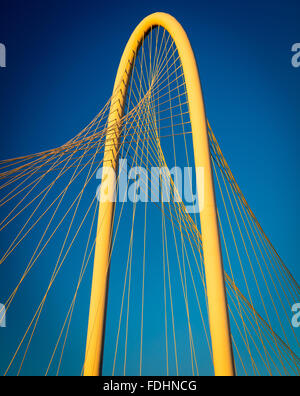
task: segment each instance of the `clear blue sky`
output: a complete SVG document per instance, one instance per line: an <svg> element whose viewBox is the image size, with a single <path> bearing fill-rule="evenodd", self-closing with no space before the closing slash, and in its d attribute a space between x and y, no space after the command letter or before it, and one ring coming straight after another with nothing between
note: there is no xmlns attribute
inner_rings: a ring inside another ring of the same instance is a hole
<svg viewBox="0 0 300 396"><path fill-rule="evenodd" d="M0 41L7 47L7 69L0 69L0 129L1 137L0 158L7 158L39 151L60 145L70 139L89 122L110 96L117 67L123 49L133 29L142 18L155 11L169 12L180 21L187 32L196 55L202 82L208 118L234 174L252 209L288 267L299 282L300 271L297 247L299 242L299 217L297 208L299 201L299 180L300 68L296 69L291 66L291 49L293 44L300 41L300 28L299 23L300 1L255 0L246 2L228 1L170 1L164 0L147 2L130 0L107 2L88 0L84 2L63 0L59 1L3 0L0 6Z"/></svg>

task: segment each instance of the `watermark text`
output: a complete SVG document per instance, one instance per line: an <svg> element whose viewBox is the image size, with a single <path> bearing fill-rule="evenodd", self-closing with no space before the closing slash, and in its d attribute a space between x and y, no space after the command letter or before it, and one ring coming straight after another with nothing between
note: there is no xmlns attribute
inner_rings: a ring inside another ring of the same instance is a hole
<svg viewBox="0 0 300 396"><path fill-rule="evenodd" d="M6 310L4 305L0 303L0 327L6 327Z"/></svg>
<svg viewBox="0 0 300 396"><path fill-rule="evenodd" d="M294 68L299 68L300 66L300 43L294 43L292 47L292 51L294 54L291 61Z"/></svg>
<svg viewBox="0 0 300 396"><path fill-rule="evenodd" d="M4 44L0 43L0 66L1 68L5 68L6 66L6 48Z"/></svg>
<svg viewBox="0 0 300 396"><path fill-rule="evenodd" d="M171 202L184 203L187 213L200 213L204 206L204 168L200 167L195 169L188 167L181 168L177 166L170 169L166 166L162 167L152 167L147 169L142 167L136 167L128 168L128 164L126 159L119 160L118 175L112 167L102 167L97 171L96 178L101 179L101 183L97 189L97 198L99 202L131 202L135 203L142 202L144 203L149 202L156 203L160 202L167 203Z"/></svg>
<svg viewBox="0 0 300 396"><path fill-rule="evenodd" d="M294 315L292 318L292 326L295 328L299 328L300 326L300 303L295 303L292 308L292 313L293 311Z"/></svg>

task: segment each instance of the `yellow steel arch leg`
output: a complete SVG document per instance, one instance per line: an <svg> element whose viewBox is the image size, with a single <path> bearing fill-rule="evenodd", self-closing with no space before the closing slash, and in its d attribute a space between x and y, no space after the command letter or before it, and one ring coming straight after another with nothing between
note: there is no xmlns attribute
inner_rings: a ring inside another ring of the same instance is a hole
<svg viewBox="0 0 300 396"><path fill-rule="evenodd" d="M111 138L105 149L104 164L112 167L116 172L118 165L118 153L120 130L117 123L123 115L127 90L134 56L138 49L141 42L151 29L156 26L160 26L167 30L172 37L177 47L185 76L193 138L195 166L204 168L204 205L200 215L205 268L210 326L215 374L219 376L234 376L235 372L227 304L226 293L215 196L205 112L201 85L197 66L191 45L185 32L176 19L166 13L155 13L145 18L136 28L128 42L121 59L117 74L113 94L114 98L110 111L108 122L109 128L113 128L115 132L113 144ZM101 376L104 341L105 322L111 246L113 225L114 202L112 198L110 202L100 202L92 287L84 372L86 376ZM198 183L197 188L201 197L201 187ZM113 187L114 177L108 181Z"/></svg>

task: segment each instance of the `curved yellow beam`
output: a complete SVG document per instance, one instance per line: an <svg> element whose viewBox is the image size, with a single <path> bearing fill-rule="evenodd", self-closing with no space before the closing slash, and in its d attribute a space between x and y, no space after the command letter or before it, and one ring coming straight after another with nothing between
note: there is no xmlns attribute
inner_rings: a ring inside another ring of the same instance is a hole
<svg viewBox="0 0 300 396"><path fill-rule="evenodd" d="M113 144L111 138L105 149L104 158L104 164L111 167L117 172L119 140L121 130L118 123L124 114L125 100L134 58L142 41L153 27L160 26L167 30L172 37L177 47L184 73L189 104L190 119L192 130L195 161L195 166L204 168L204 205L200 214L209 311L209 317L215 375L220 376L231 376L235 374L224 276L214 188L204 103L198 70L193 51L186 33L176 19L166 13L154 13L143 20L134 31L126 46L120 62L114 86L113 99L108 120L108 127L115 130ZM113 222L114 204L111 198L108 202L100 202L92 288L84 372L85 376L97 376L101 374L103 354L106 310ZM197 187L200 197L200 186L199 182ZM114 183L113 177L110 182Z"/></svg>

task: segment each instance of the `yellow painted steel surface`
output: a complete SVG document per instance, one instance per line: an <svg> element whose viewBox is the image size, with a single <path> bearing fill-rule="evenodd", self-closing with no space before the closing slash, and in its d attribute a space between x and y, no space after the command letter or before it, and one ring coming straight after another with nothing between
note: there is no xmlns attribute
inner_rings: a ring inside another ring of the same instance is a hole
<svg viewBox="0 0 300 396"><path fill-rule="evenodd" d="M166 13L154 13L143 20L137 27L130 38L124 51L117 73L108 123L108 128L114 128L113 145L111 138L105 149L104 160L104 166L110 166L116 171L118 166L118 152L119 138L121 130L117 123L123 115L132 62L142 40L153 27L160 26L167 30L172 37L177 47L181 61L184 73L189 104L190 118L192 128L195 163L195 167L204 167L204 205L200 214L209 311L209 317L215 375L220 376L233 376L235 373L226 295L217 213L209 146L205 110L198 70L192 48L185 32L176 19ZM104 342L105 322L113 224L114 202L100 202L91 297L89 320L84 371L85 376L97 376L101 374ZM112 186L115 180L111 178L110 182ZM198 182L199 197L201 186Z"/></svg>

